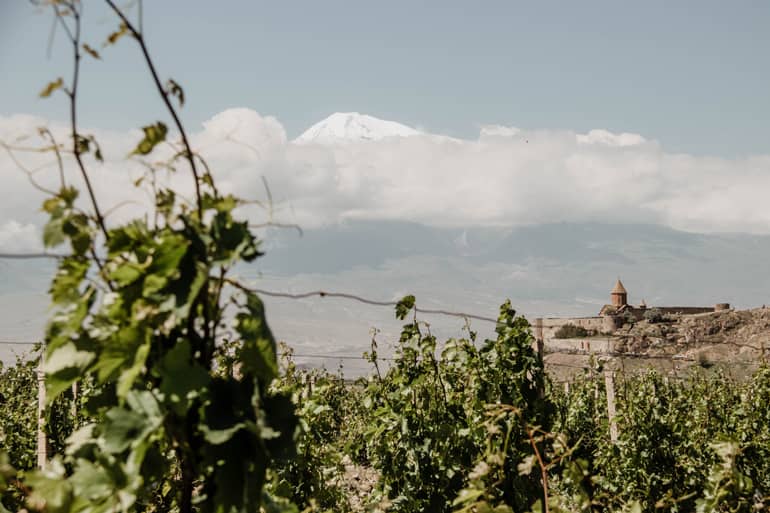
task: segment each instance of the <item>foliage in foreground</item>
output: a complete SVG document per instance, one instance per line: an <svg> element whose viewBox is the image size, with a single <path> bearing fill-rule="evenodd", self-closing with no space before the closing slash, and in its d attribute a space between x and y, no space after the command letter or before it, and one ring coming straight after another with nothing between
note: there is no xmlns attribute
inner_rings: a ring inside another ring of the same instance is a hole
<svg viewBox="0 0 770 513"><path fill-rule="evenodd" d="M43 230L44 246L64 251L49 290L53 313L46 328L43 364L48 407L53 413L58 400L75 383L93 386L79 412L89 420L66 439L53 435L55 457L40 471L25 471L14 487L24 491L27 509L49 513L95 513L118 511L239 512L256 511L263 503L263 489L271 463L291 454L295 421L289 396L269 389L278 372L275 344L259 297L230 276L234 265L253 261L261 255L257 238L236 210L247 202L219 191L204 159L192 149L173 102L185 102L181 86L169 78L163 86L140 28L111 0L106 0L120 27L106 39L105 48L123 39L136 43L177 132L173 134L162 120L148 123L131 156L148 171L134 184L152 199L150 211L125 222L108 224L91 182L89 169L105 159L94 135L79 132L77 113L81 60L102 58L82 37L83 4L76 0L42 1L71 43L73 64L71 80L55 79L41 92L42 97L63 93L69 101L71 115L69 144L60 144L47 128L39 131L47 145L39 150L54 153L60 168L58 190L48 190L42 209L49 219ZM174 173L178 167L188 171L193 194L190 199L161 179L160 170ZM229 341L238 373L222 373L216 367L218 346ZM80 190L67 181L64 159L80 173L88 207L80 199ZM20 470L30 468L22 446L35 438L29 438L10 448Z"/></svg>
<svg viewBox="0 0 770 513"><path fill-rule="evenodd" d="M415 318L403 327L395 361L385 374L369 381L364 391L364 403L371 412L365 434L365 449L370 461L381 473L381 491L391 502L393 511L445 511L451 509L453 499L465 485L487 444L486 415L488 405L504 404L517 411L514 422L500 422L499 428L506 432L508 446L502 462L502 479L494 485L494 496L521 509L528 507L541 493L536 473L518 473L516 465L531 452L526 423L547 427L550 405L544 397L544 364L532 348L533 340L526 320L516 315L508 302L501 307L495 338L475 344L476 333L470 332L469 337L449 340L439 349L428 327ZM407 309L412 306L413 298L408 298Z"/></svg>
<svg viewBox="0 0 770 513"><path fill-rule="evenodd" d="M339 375L296 367L287 351L283 373L271 386L273 393L290 397L300 421L296 436L296 456L276 463L266 477L273 507L298 511L351 511L350 488L344 477L344 462L375 469L380 478L368 503L371 511L502 512L546 511L599 511L748 512L767 510L770 484L770 367L761 367L749 382L735 382L723 375L695 374L686 379L672 379L654 371L635 376L620 376L616 384L618 442L610 442L604 382L600 372L590 372L572 382L568 392L550 386L542 372L542 364L533 350L528 325L505 304L502 308L496 338L478 343L474 335L437 344L426 325L412 317L404 327L394 360L387 370L374 342L369 358L374 363L372 377L349 384ZM13 462L34 462L34 446L15 442ZM19 405L35 402L34 388L20 389ZM220 374L234 374L233 364L220 358ZM32 365L20 363L21 371L33 376ZM400 305L408 310L411 297ZM168 486L178 486L171 475Z"/></svg>
<svg viewBox="0 0 770 513"><path fill-rule="evenodd" d="M497 339L476 342L475 335L438 344L425 324L413 319L405 325L390 369L384 370L375 344L368 358L374 363L372 376L347 387L334 375L291 368L283 385L300 392L308 435L306 449L316 456L302 474L302 463L286 481L310 493L293 495L299 505L317 504L333 511L346 511L349 500L339 495L340 462L344 457L375 469L380 477L369 507L397 511L488 511L509 512L540 511L667 511L678 512L765 511L770 505L770 368L762 366L748 382L736 382L723 375L694 374L686 378L671 378L654 371L619 377L616 387L618 441L610 442L604 378L598 368L575 380L567 393L543 380L541 364L532 349L528 325L505 304L502 308ZM317 394L308 384L318 381ZM411 305L410 297L400 306Z"/></svg>

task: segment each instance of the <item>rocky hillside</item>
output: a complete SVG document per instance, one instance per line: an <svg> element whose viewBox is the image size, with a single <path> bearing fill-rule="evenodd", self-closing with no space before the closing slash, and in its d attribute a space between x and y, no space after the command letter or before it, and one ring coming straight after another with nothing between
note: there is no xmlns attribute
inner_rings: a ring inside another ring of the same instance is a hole
<svg viewBox="0 0 770 513"><path fill-rule="evenodd" d="M763 361L770 361L770 308L763 307L749 310L732 310L696 315L682 315L666 316L659 322L642 321L624 326L611 336L612 356L597 355L598 360L625 372L636 371L651 367L666 373L679 375L694 369L716 370L720 369L736 378L748 377ZM592 367L592 361L590 355L554 353L546 355L545 360L550 373L558 381L566 380Z"/></svg>
<svg viewBox="0 0 770 513"><path fill-rule="evenodd" d="M676 355L685 358L695 358L706 353L719 359L734 361L753 361L762 356L764 350L770 355L770 308L762 308L738 311L732 310L697 315L677 316L667 316L660 322L641 321L631 326L626 326L614 333L618 339L617 350L655 355Z"/></svg>

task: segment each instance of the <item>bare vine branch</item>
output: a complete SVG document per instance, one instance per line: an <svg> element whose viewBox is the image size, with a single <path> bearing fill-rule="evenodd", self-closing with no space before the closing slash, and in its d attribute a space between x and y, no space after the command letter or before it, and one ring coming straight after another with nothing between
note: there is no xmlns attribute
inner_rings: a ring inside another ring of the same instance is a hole
<svg viewBox="0 0 770 513"><path fill-rule="evenodd" d="M66 185L66 182L64 172L63 160L61 154L60 148L55 138L51 132L47 127L42 127L38 130L40 134L46 136L51 142L51 149L54 151L57 161L60 179L60 184L63 189Z"/></svg>
<svg viewBox="0 0 770 513"><path fill-rule="evenodd" d="M185 156L189 163L194 180L197 202L198 216L202 219L203 210L202 199L200 188L200 177L197 168L194 155L189 142L187 134L175 109L169 98L168 94L161 83L160 78L147 48L143 35L126 16L121 9L117 7L113 0L104 0L108 5L118 16L139 44L146 63L157 89L179 132L185 149Z"/></svg>
<svg viewBox="0 0 770 513"><path fill-rule="evenodd" d="M249 224L249 228L258 229L267 228L271 227L283 229L296 229L300 236L304 236L304 232L299 224L291 223L286 223L274 222L269 221L263 223Z"/></svg>
<svg viewBox="0 0 770 513"><path fill-rule="evenodd" d="M38 183L34 178L34 173L47 166L47 165L31 170L28 169L21 163L13 152L13 148L0 140L0 145L4 148L13 162L21 171L25 173L31 185L38 190L46 194L54 196L56 193Z"/></svg>
<svg viewBox="0 0 770 513"><path fill-rule="evenodd" d="M63 15L54 4L54 12L65 28L73 46L73 76L71 86L67 93L70 99L70 118L73 153L89 194L97 224L102 232L106 240L109 240L109 235L92 186L89 176L82 159L82 154L80 146L80 136L78 132L77 115L77 99L80 71L80 63L82 56L80 51L81 23L81 12L75 2L65 4L71 11L75 24L74 34L70 31L63 19Z"/></svg>

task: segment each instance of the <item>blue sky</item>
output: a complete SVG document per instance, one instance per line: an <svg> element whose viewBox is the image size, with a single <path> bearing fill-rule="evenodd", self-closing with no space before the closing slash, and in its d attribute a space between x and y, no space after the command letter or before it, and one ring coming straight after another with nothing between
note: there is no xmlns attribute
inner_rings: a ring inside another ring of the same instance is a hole
<svg viewBox="0 0 770 513"><path fill-rule="evenodd" d="M389 300L414 292L429 306L491 315L506 296L528 315L594 314L618 275L649 304L734 302L742 307L765 303L769 277L759 273L770 243L770 89L770 1L534 2L492 1L252 1L144 0L145 32L161 74L184 85L188 102L182 111L194 145L208 158L222 191L264 200L263 178L271 185L277 221L301 224L307 238L265 233L268 253L293 265L280 273L269 266L250 269L248 275L275 290L335 289ZM125 158L141 137L136 128L166 117L134 43L127 38L103 51L104 61L84 60L80 108L82 130L97 135L105 157L104 164L89 163L93 185L105 209L123 204L107 221L116 224L147 211L147 197L130 185L144 169L137 158ZM0 140L11 141L45 123L61 142L68 138L66 99L60 95L44 101L37 94L49 80L71 75L67 44L60 32L47 56L52 17L22 0L0 0ZM269 303L275 333L299 347L357 353L367 348L372 325L398 334L390 311L374 313L341 303L308 302L300 304ZM0 262L0 331L13 338L38 338L46 315L45 278L51 271L26 262ZM43 199L8 155L0 151L0 247L4 251L39 251L44 218L37 207ZM291 140L330 113L356 111L418 127L425 135L300 143ZM85 41L98 48L118 23L100 0L85 0ZM52 156L32 153L20 156L41 183L56 188L58 177ZM167 179L182 192L192 184L182 172ZM64 159L69 183L81 183L71 160ZM339 267L316 270L320 254ZM244 212L254 222L265 222L265 211ZM753 234L724 237L722 231Z"/></svg>
<svg viewBox="0 0 770 513"><path fill-rule="evenodd" d="M494 123L529 128L628 131L661 141L667 151L733 157L767 153L770 130L770 29L770 3L758 1L620 2L407 1L371 2L328 1L226 2L166 0L145 2L145 29L161 70L185 86L189 101L183 115L194 126L229 107L242 106L278 117L291 138L333 111L358 111L453 136L476 137L479 125ZM27 2L3 0L0 9L0 114L32 113L63 120L65 103L39 100L36 94L50 78L69 74L61 37L49 61L46 54L51 15L37 13ZM141 72L132 43L125 39L117 49L105 50L105 62L87 62L84 71L85 86L81 117L85 124L102 128L126 129L151 122L159 107L145 75ZM86 40L99 45L116 24L99 1L86 0Z"/></svg>

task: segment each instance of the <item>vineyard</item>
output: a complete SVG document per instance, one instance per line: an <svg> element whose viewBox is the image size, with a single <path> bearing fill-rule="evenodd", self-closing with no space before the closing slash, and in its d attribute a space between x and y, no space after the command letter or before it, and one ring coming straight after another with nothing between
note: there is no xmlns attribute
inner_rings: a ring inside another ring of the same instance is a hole
<svg viewBox="0 0 770 513"><path fill-rule="evenodd" d="M72 52L71 77L52 79L39 96L63 95L70 110L70 130L65 134L39 129L37 148L2 144L7 152L35 152L50 156L58 171L55 190L43 187L29 174L31 184L45 194L43 240L58 264L50 286L51 313L42 344L14 364L0 368L0 511L59 513L154 512L202 513L267 512L640 512L757 512L770 508L770 368L763 365L747 380L734 381L726 375L693 371L681 380L651 370L640 374L608 374L597 360L567 386L550 382L529 323L506 301L494 316L496 336L481 340L470 323L455 339L437 340L412 295L395 302L395 314L403 326L392 358L384 365L375 334L365 358L371 366L369 376L350 383L340 374L296 366L290 347L276 344L258 290L244 284L233 271L262 257L262 243L243 209L256 203L221 191L205 158L194 149L178 113L186 101L181 84L159 73L139 22L112 0L104 0L117 25L101 46L83 37L83 4L76 0L35 2L51 11ZM85 59L101 60L115 44L133 44L163 105L165 121L148 121L128 159L147 170L133 185L151 199L149 209L126 221L111 222L90 179L105 159L95 135L81 131L78 121L80 66Z"/></svg>
<svg viewBox="0 0 770 513"><path fill-rule="evenodd" d="M770 370L763 366L749 381L735 382L725 376L694 372L687 379L672 379L654 371L632 376L620 376L614 387L616 415L608 418L606 381L599 367L572 382L568 388L552 385L545 375L527 321L515 314L508 303L501 307L496 339L479 341L471 330L465 337L438 342L411 309L412 297L400 302L398 316L410 316L402 332L395 359L386 372L379 368L376 339L366 356L372 364L372 376L350 383L337 374L296 368L289 347L282 347L281 373L271 385L271 394L289 397L298 422L293 432L294 448L271 460L263 491L266 511L697 511L761 511L770 506ZM26 486L15 480L14 472L35 476L36 448L37 368L29 359L4 369L0 380L0 439L7 451L3 469L7 487L3 504L11 510L24 506ZM75 405L68 390L47 410L45 427L52 455L66 455L76 432L96 420L77 413L96 390L85 389ZM138 510L177 510L157 495L134 507ZM234 376L238 372L224 352L215 372ZM167 486L175 486L179 476L171 474ZM50 509L44 511L81 511L77 509Z"/></svg>

